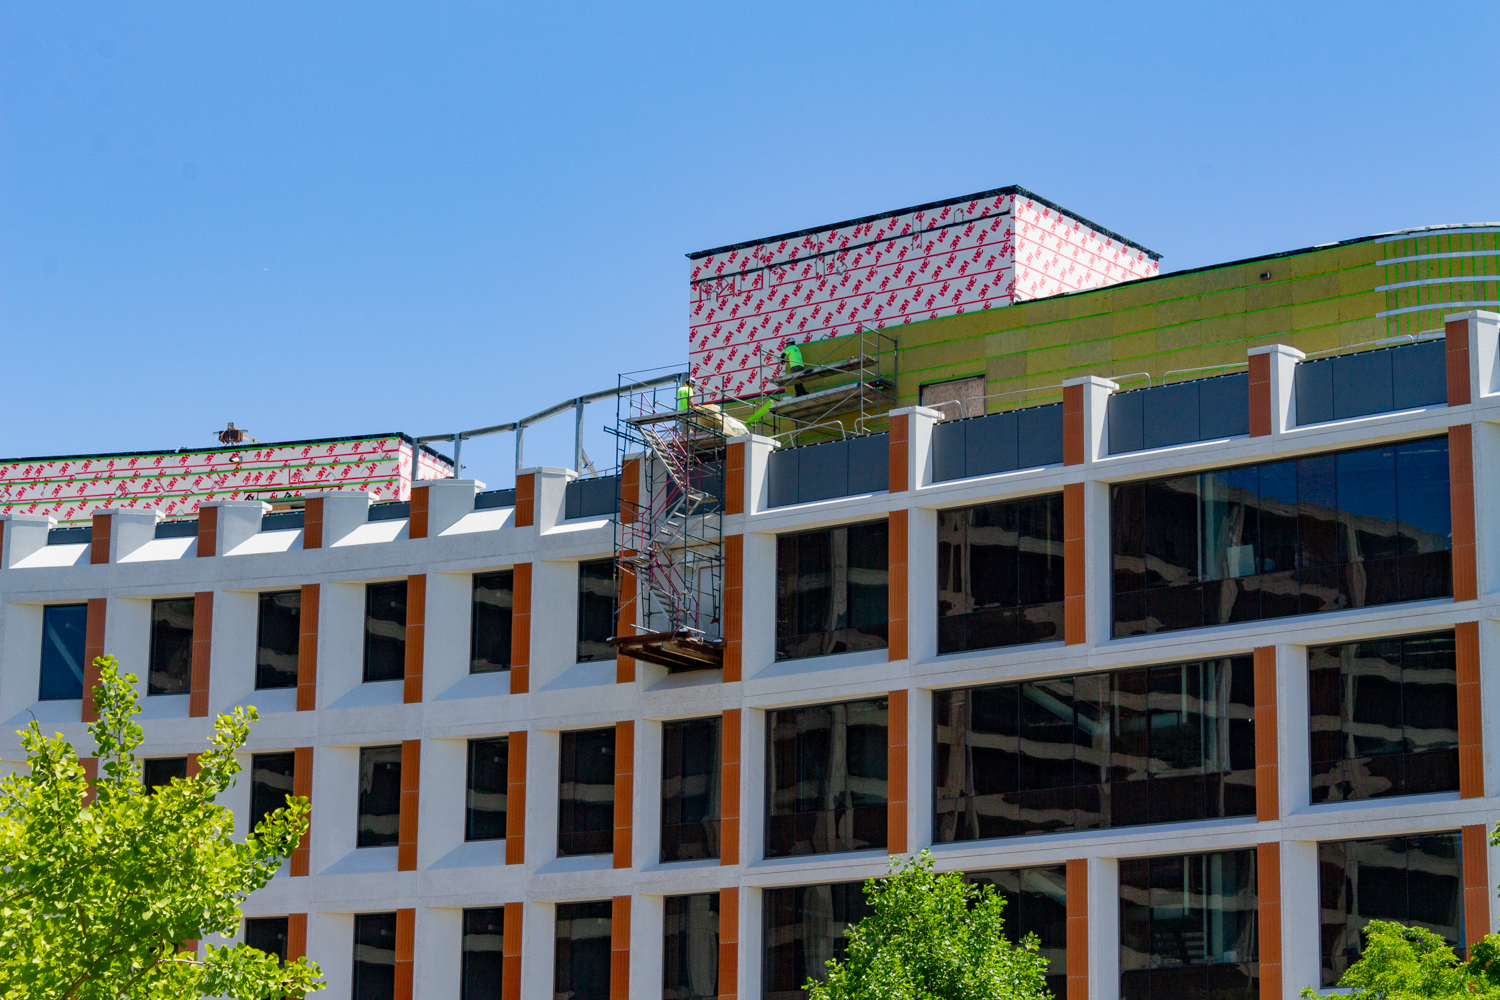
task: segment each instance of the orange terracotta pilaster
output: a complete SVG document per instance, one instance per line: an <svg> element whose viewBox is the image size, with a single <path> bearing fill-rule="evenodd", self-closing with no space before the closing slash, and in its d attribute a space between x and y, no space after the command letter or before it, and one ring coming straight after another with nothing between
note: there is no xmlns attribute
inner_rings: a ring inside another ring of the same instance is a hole
<svg viewBox="0 0 1500 1000"><path fill-rule="evenodd" d="M423 678L425 643L425 608L426 574L408 575L404 656L404 674L403 701L407 704L419 704L423 699Z"/></svg>
<svg viewBox="0 0 1500 1000"><path fill-rule="evenodd" d="M307 956L306 942L307 938L307 913L293 913L288 915L288 926L286 950L286 961L293 962Z"/></svg>
<svg viewBox="0 0 1500 1000"><path fill-rule="evenodd" d="M725 468L725 495L723 499L723 509L725 514L741 514L745 512L745 460L746 446L744 442L734 442L727 445Z"/></svg>
<svg viewBox="0 0 1500 1000"><path fill-rule="evenodd" d="M314 747L299 747L294 749L293 785L292 796L304 798L311 802ZM310 822L309 826L292 852L290 860L290 874L295 877L310 875Z"/></svg>
<svg viewBox="0 0 1500 1000"><path fill-rule="evenodd" d="M1257 889L1259 960L1259 995L1262 1000L1282 1000L1282 958L1280 858L1279 842L1257 844Z"/></svg>
<svg viewBox="0 0 1500 1000"><path fill-rule="evenodd" d="M87 758L79 758L79 762L84 772L86 783L84 802L85 806L91 805L97 795L98 762L97 758L89 757Z"/></svg>
<svg viewBox="0 0 1500 1000"><path fill-rule="evenodd" d="M421 740L402 740L400 800L398 826L398 871L415 871L417 864Z"/></svg>
<svg viewBox="0 0 1500 1000"><path fill-rule="evenodd" d="M1472 424L1463 424L1449 427L1450 494L1451 512L1453 589L1455 601L1473 600L1478 597L1472 443Z"/></svg>
<svg viewBox="0 0 1500 1000"><path fill-rule="evenodd" d="M1249 377L1249 389L1248 400L1249 414L1248 425L1250 437L1271 435L1273 430L1272 413L1271 356L1267 354L1253 354L1248 357Z"/></svg>
<svg viewBox="0 0 1500 1000"><path fill-rule="evenodd" d="M907 659L908 652L908 510L902 509L888 513L888 661Z"/></svg>
<svg viewBox="0 0 1500 1000"><path fill-rule="evenodd" d="M413 539L428 538L429 486L413 486L411 490L408 517L408 538Z"/></svg>
<svg viewBox="0 0 1500 1000"><path fill-rule="evenodd" d="M323 498L315 497L306 499L304 507L303 548L306 550L322 548L324 502Z"/></svg>
<svg viewBox="0 0 1500 1000"><path fill-rule="evenodd" d="M502 967L501 1000L521 1000L521 971L523 916L523 903L505 903L502 933Z"/></svg>
<svg viewBox="0 0 1500 1000"><path fill-rule="evenodd" d="M1491 931L1489 900L1490 890L1487 857L1488 841L1486 825L1480 824L1461 827L1461 836L1464 897L1465 945L1470 948Z"/></svg>
<svg viewBox="0 0 1500 1000"><path fill-rule="evenodd" d="M737 1000L738 970L738 887L729 887L719 890L719 948L718 993L719 1000Z"/></svg>
<svg viewBox="0 0 1500 1000"><path fill-rule="evenodd" d="M907 836L908 784L907 775L908 748L908 691L904 689L888 692L888 761L887 854L904 854L908 851Z"/></svg>
<svg viewBox="0 0 1500 1000"><path fill-rule="evenodd" d="M515 526L520 527L533 526L535 513L535 473L528 473L516 477L516 501L514 519Z"/></svg>
<svg viewBox="0 0 1500 1000"><path fill-rule="evenodd" d="M219 507L201 507L198 513L198 522L196 552L198 557L212 557L216 555L217 545L217 524Z"/></svg>
<svg viewBox="0 0 1500 1000"><path fill-rule="evenodd" d="M511 644L510 694L520 694L529 692L529 659L531 628L532 563L518 563L513 569L512 625Z"/></svg>
<svg viewBox="0 0 1500 1000"><path fill-rule="evenodd" d="M610 1000L629 1000L631 896L614 896L612 901L610 982Z"/></svg>
<svg viewBox="0 0 1500 1000"><path fill-rule="evenodd" d="M1063 395L1063 460L1065 465L1080 465L1084 463L1086 451L1086 436L1084 418L1084 384L1064 386Z"/></svg>
<svg viewBox="0 0 1500 1000"><path fill-rule="evenodd" d="M1447 404L1451 406L1471 403L1468 320L1445 322L1445 349L1447 396Z"/></svg>
<svg viewBox="0 0 1500 1000"><path fill-rule="evenodd" d="M739 865L740 778L741 759L740 748L741 726L741 709L726 709L722 714L721 735L720 844L720 865Z"/></svg>
<svg viewBox="0 0 1500 1000"><path fill-rule="evenodd" d="M1064 484L1064 635L1066 644L1081 644L1087 641L1086 608L1085 498L1083 483Z"/></svg>
<svg viewBox="0 0 1500 1000"><path fill-rule="evenodd" d="M632 805L633 798L634 721L621 721L615 725L615 755L613 842L613 867L618 869L632 867L633 827Z"/></svg>
<svg viewBox="0 0 1500 1000"><path fill-rule="evenodd" d="M320 584L306 584L301 587L299 618L299 630L296 711L310 711L316 709L316 698Z"/></svg>
<svg viewBox="0 0 1500 1000"><path fill-rule="evenodd" d="M1256 787L1256 821L1272 821L1279 818L1279 768L1276 663L1276 648L1272 646L1255 648L1253 656Z"/></svg>
<svg viewBox="0 0 1500 1000"><path fill-rule="evenodd" d="M95 664L96 659L105 655L105 631L107 600L103 598L90 598L87 603L84 655L84 673L81 721L86 722L98 721L98 713L94 698L94 692L99 683L100 670Z"/></svg>
<svg viewBox="0 0 1500 1000"><path fill-rule="evenodd" d="M91 518L92 530L90 548L90 564L95 565L108 564L111 538L112 517L95 513Z"/></svg>
<svg viewBox="0 0 1500 1000"><path fill-rule="evenodd" d="M744 535L735 534L724 537L724 605L723 634L725 642L722 679L726 683L739 682L742 678L743 596Z"/></svg>
<svg viewBox="0 0 1500 1000"><path fill-rule="evenodd" d="M1459 622L1455 626L1456 678L1457 689L1459 776L1461 798L1479 798L1484 796L1484 768L1480 679L1479 628L1478 622Z"/></svg>
<svg viewBox="0 0 1500 1000"><path fill-rule="evenodd" d="M900 414L890 418L888 453L888 492L892 494L908 490L909 440L911 421L911 414Z"/></svg>
<svg viewBox="0 0 1500 1000"><path fill-rule="evenodd" d="M189 689L189 717L206 717L209 713L209 700L214 592L196 592L194 600L194 616Z"/></svg>
<svg viewBox="0 0 1500 1000"><path fill-rule="evenodd" d="M403 908L396 911L395 972L394 1000L413 1000L414 988L414 962L415 908Z"/></svg>
<svg viewBox="0 0 1500 1000"><path fill-rule="evenodd" d="M1073 859L1066 862L1065 890L1066 894L1066 954L1067 1000L1088 1000L1089 988L1088 882L1087 860Z"/></svg>
<svg viewBox="0 0 1500 1000"><path fill-rule="evenodd" d="M637 613L638 580L634 572L628 572L617 562L615 571L617 592L616 596L618 611L615 635L627 636L636 634L635 624ZM633 683L636 678L636 662L634 658L624 655L617 649L616 664L616 683Z"/></svg>
<svg viewBox="0 0 1500 1000"><path fill-rule="evenodd" d="M526 774L527 758L527 731L518 731L509 733L508 747L507 802L505 860L506 865L524 864L525 856Z"/></svg>

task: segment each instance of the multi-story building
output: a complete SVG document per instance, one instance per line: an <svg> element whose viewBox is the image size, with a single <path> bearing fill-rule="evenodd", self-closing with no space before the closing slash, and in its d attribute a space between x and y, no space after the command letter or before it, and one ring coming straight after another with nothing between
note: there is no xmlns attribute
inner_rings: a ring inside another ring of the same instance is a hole
<svg viewBox="0 0 1500 1000"><path fill-rule="evenodd" d="M1500 549L1483 528L1500 517L1500 313L1500 226L1403 232L932 319L893 331L893 371L846 351L859 335L806 343L805 368L769 375L784 396L747 435L688 409L634 416L680 445L624 454L617 479L581 479L565 468L520 469L514 492L463 479L418 479L404 504L350 489L305 493L301 510L273 511L258 499L208 500L185 522L139 506L94 509L89 530L11 509L0 546L0 718L19 726L33 715L86 750L84 691L93 657L109 651L140 677L148 782L188 773L218 711L253 703L260 713L230 805L248 823L292 792L312 798L311 832L281 873L245 905L247 940L320 962L333 998L794 998L864 910L858 883L886 872L889 855L931 848L938 867L992 882L1008 898L1011 931L1038 934L1057 997L1138 1000L1196 995L1283 998L1336 981L1373 917L1422 923L1462 949L1492 928L1500 680ZM701 502L675 523L659 499L677 474ZM670 592L671 572L708 564L708 580ZM812 421L804 401L822 394L838 412ZM8 730L0 749L13 766L20 748Z"/></svg>

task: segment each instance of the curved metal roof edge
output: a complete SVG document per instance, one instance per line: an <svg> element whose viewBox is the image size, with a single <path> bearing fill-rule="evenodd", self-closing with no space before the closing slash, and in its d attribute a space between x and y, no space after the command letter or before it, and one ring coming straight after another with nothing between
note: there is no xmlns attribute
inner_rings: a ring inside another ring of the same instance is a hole
<svg viewBox="0 0 1500 1000"><path fill-rule="evenodd" d="M1003 187L874 214L838 222L813 227L686 254L687 258L691 260L715 254L753 247L834 229L857 225L911 212L922 211L1000 195L1016 195L1033 200L1075 220L1097 232L1141 251L1154 260L1160 260L1162 255L1018 185Z"/></svg>

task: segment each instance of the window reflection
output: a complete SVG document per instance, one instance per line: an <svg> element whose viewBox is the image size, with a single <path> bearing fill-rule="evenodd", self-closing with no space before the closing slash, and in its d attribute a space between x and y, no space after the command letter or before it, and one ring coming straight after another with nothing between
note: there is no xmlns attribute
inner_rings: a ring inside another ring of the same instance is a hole
<svg viewBox="0 0 1500 1000"><path fill-rule="evenodd" d="M610 899L575 903L559 903L556 908L554 983L554 1000L610 1000L610 964L612 921L612 904Z"/></svg>
<svg viewBox="0 0 1500 1000"><path fill-rule="evenodd" d="M560 737L560 764L558 834L558 856L605 854L613 850L614 797L615 791L615 728L563 732Z"/></svg>
<svg viewBox="0 0 1500 1000"><path fill-rule="evenodd" d="M766 857L777 857L880 848L887 844L887 753L888 699L872 699L845 703L768 711L767 771L768 803Z"/></svg>
<svg viewBox="0 0 1500 1000"><path fill-rule="evenodd" d="M1242 657L934 692L936 796L933 837L939 843L1255 814L1253 658Z"/></svg>
<svg viewBox="0 0 1500 1000"><path fill-rule="evenodd" d="M1037 936L1040 954L1050 962L1045 974L1047 987L1057 1000L1066 1000L1066 947L1067 943L1066 868L1062 865L966 873L965 881L991 884L1005 900L1003 932L1007 940L1018 945L1029 933Z"/></svg>
<svg viewBox="0 0 1500 1000"><path fill-rule="evenodd" d="M843 958L846 952L848 927L872 912L863 894L863 883L853 882L767 889L762 894L764 928L763 943L763 1000L803 1000L807 994L802 988L809 978L825 979L827 960Z"/></svg>
<svg viewBox="0 0 1500 1000"><path fill-rule="evenodd" d="M667 896L664 901L663 1000L694 1000L718 997L719 893L712 892L682 896Z"/></svg>
<svg viewBox="0 0 1500 1000"><path fill-rule="evenodd" d="M1117 485L1110 491L1115 637L1451 596L1451 520L1446 437L1265 464Z"/></svg>
<svg viewBox="0 0 1500 1000"><path fill-rule="evenodd" d="M663 722L661 849L660 859L663 863L719 857L721 764L721 717Z"/></svg>
<svg viewBox="0 0 1500 1000"><path fill-rule="evenodd" d="M1061 493L1020 500L938 512L938 653L1006 646L1061 638L1063 618L1063 520Z"/></svg>
<svg viewBox="0 0 1500 1000"><path fill-rule="evenodd" d="M780 536L777 540L777 589L776 660L784 660L863 649L879 649L887 646L888 522L880 521Z"/></svg>

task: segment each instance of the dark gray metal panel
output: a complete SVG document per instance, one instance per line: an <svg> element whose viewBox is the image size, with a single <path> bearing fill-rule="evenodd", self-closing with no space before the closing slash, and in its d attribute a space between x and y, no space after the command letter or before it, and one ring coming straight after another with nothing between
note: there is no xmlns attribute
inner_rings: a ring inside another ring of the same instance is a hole
<svg viewBox="0 0 1500 1000"><path fill-rule="evenodd" d="M966 420L945 420L934 425L931 443L934 482L942 482L965 478L965 450L966 428L972 421Z"/></svg>
<svg viewBox="0 0 1500 1000"><path fill-rule="evenodd" d="M301 510L289 510L287 511L274 511L263 514L261 524L261 531L289 530L303 528L305 512Z"/></svg>
<svg viewBox="0 0 1500 1000"><path fill-rule="evenodd" d="M1248 434L1248 397L1249 373L1239 373L1199 380L1199 428L1202 441Z"/></svg>
<svg viewBox="0 0 1500 1000"><path fill-rule="evenodd" d="M372 504L368 509L367 521L371 522L388 520L405 519L409 517L410 501L391 501Z"/></svg>
<svg viewBox="0 0 1500 1000"><path fill-rule="evenodd" d="M154 538L197 537L199 521L195 518L158 522L155 528Z"/></svg>
<svg viewBox="0 0 1500 1000"><path fill-rule="evenodd" d="M514 507L516 502L516 491L512 489L506 489L477 493L475 499L475 510L497 508Z"/></svg>
<svg viewBox="0 0 1500 1000"><path fill-rule="evenodd" d="M769 507L777 507L798 503L798 483L799 449L783 448L772 451L768 457L768 475Z"/></svg>
<svg viewBox="0 0 1500 1000"><path fill-rule="evenodd" d="M1014 411L1017 418L1018 459L1015 468L1024 468L1063 463L1063 403L1057 403Z"/></svg>
<svg viewBox="0 0 1500 1000"><path fill-rule="evenodd" d="M582 516L582 480L571 480L565 486L565 496L564 519L574 519Z"/></svg>
<svg viewBox="0 0 1500 1000"><path fill-rule="evenodd" d="M889 488L889 434L884 432L849 439L847 443L848 465L848 495L885 491Z"/></svg>
<svg viewBox="0 0 1500 1000"><path fill-rule="evenodd" d="M844 496L849 494L849 453L847 441L839 440L800 448L801 456L799 460L797 502L804 503Z"/></svg>
<svg viewBox="0 0 1500 1000"><path fill-rule="evenodd" d="M1320 361L1304 362L1297 365L1294 371L1294 396L1297 426L1334 420L1332 359Z"/></svg>
<svg viewBox="0 0 1500 1000"><path fill-rule="evenodd" d="M1196 380L1177 384L1155 387L1145 391L1143 403L1144 444L1147 449L1163 447L1200 440L1199 419L1199 384Z"/></svg>
<svg viewBox="0 0 1500 1000"><path fill-rule="evenodd" d="M574 480L567 484L566 507L566 518L590 517L616 513L618 508L619 476L611 476Z"/></svg>
<svg viewBox="0 0 1500 1000"><path fill-rule="evenodd" d="M1144 446L1143 395L1152 390L1148 388L1114 393L1108 399L1107 410L1109 454L1119 454L1142 450Z"/></svg>
<svg viewBox="0 0 1500 1000"><path fill-rule="evenodd" d="M1017 411L1009 411L966 420L964 478L1009 471L1018 468Z"/></svg>
<svg viewBox="0 0 1500 1000"><path fill-rule="evenodd" d="M1446 367L1446 342L1439 339L1397 348L1391 351L1393 376L1393 409L1400 410L1447 403Z"/></svg>
<svg viewBox="0 0 1500 1000"><path fill-rule="evenodd" d="M1393 409L1391 350L1380 350L1331 358L1334 419L1342 419L1389 411Z"/></svg>

